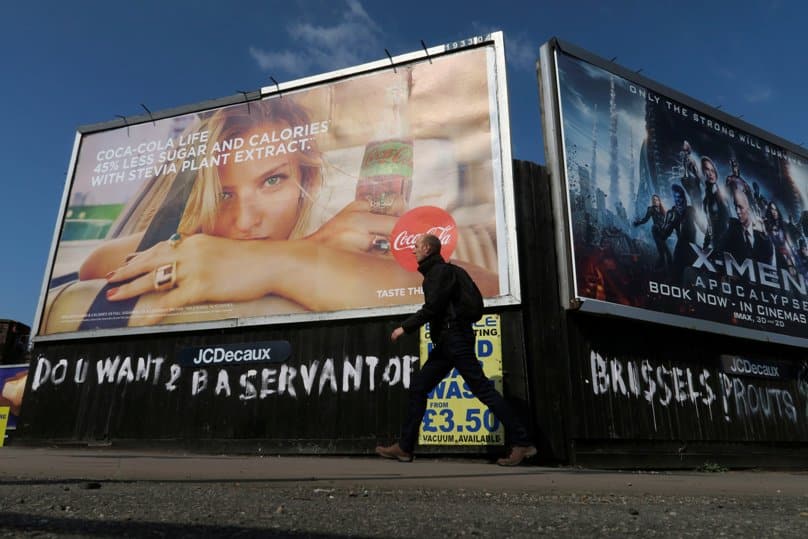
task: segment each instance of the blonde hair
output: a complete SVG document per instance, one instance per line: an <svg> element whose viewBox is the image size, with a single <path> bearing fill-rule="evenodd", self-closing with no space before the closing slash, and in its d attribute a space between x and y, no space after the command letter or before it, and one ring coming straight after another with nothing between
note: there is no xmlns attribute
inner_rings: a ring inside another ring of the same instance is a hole
<svg viewBox="0 0 808 539"><path fill-rule="evenodd" d="M267 123L286 125L290 127L310 124L309 113L289 96L241 105L236 105L217 110L202 120L194 130L198 132L208 131L208 145L205 156L210 159L213 155L212 149L216 142L231 139L259 126ZM177 230L183 234L205 233L212 235L221 201L222 189L217 166L210 166L199 170ZM305 149L295 152L297 164L300 169L300 190L298 218L289 238L302 237L311 214L314 198L319 191L322 181L321 167L322 161L315 141L311 139Z"/></svg>

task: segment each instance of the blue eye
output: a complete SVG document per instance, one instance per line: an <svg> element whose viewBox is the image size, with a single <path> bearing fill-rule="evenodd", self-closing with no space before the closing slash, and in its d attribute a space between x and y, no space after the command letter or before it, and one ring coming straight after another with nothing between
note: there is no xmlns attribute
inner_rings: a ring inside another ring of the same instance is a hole
<svg viewBox="0 0 808 539"><path fill-rule="evenodd" d="M227 201L231 199L233 197L233 193L225 191L222 191L219 196L221 201Z"/></svg>

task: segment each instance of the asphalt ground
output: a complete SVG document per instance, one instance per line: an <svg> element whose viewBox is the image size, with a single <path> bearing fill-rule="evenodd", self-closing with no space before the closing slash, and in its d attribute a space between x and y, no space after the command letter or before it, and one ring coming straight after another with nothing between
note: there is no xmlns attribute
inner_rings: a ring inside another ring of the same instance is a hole
<svg viewBox="0 0 808 539"><path fill-rule="evenodd" d="M615 536L668 537L808 537L808 471L611 471L526 465L507 469L479 459L416 458L411 464L368 457L302 457L209 455L111 449L0 447L0 537L530 537Z"/></svg>

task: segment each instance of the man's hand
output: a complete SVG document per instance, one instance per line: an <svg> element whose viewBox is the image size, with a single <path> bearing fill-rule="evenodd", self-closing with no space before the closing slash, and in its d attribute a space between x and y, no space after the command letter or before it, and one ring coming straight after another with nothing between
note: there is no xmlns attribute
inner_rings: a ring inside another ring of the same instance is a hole
<svg viewBox="0 0 808 539"><path fill-rule="evenodd" d="M391 334L391 341L394 342L401 336L405 333L404 329L401 327L396 327Z"/></svg>

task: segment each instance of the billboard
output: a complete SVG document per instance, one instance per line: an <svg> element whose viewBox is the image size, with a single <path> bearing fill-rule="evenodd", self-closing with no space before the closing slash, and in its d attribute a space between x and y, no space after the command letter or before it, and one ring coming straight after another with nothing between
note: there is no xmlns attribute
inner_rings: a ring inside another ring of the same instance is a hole
<svg viewBox="0 0 808 539"><path fill-rule="evenodd" d="M554 40L542 47L540 73L546 154L554 179L554 203L558 224L557 241L569 250L560 262L566 306L757 339L805 345L808 317L808 156L796 146L723 113L572 46Z"/></svg>
<svg viewBox="0 0 808 539"><path fill-rule="evenodd" d="M272 87L203 106L83 129L78 133L36 324L38 340L113 334L369 316L404 313L424 300L411 249L418 235L431 231L442 239L444 256L467 268L481 286L489 305L519 302L518 271L514 241L513 203L504 57L500 32Z"/></svg>

